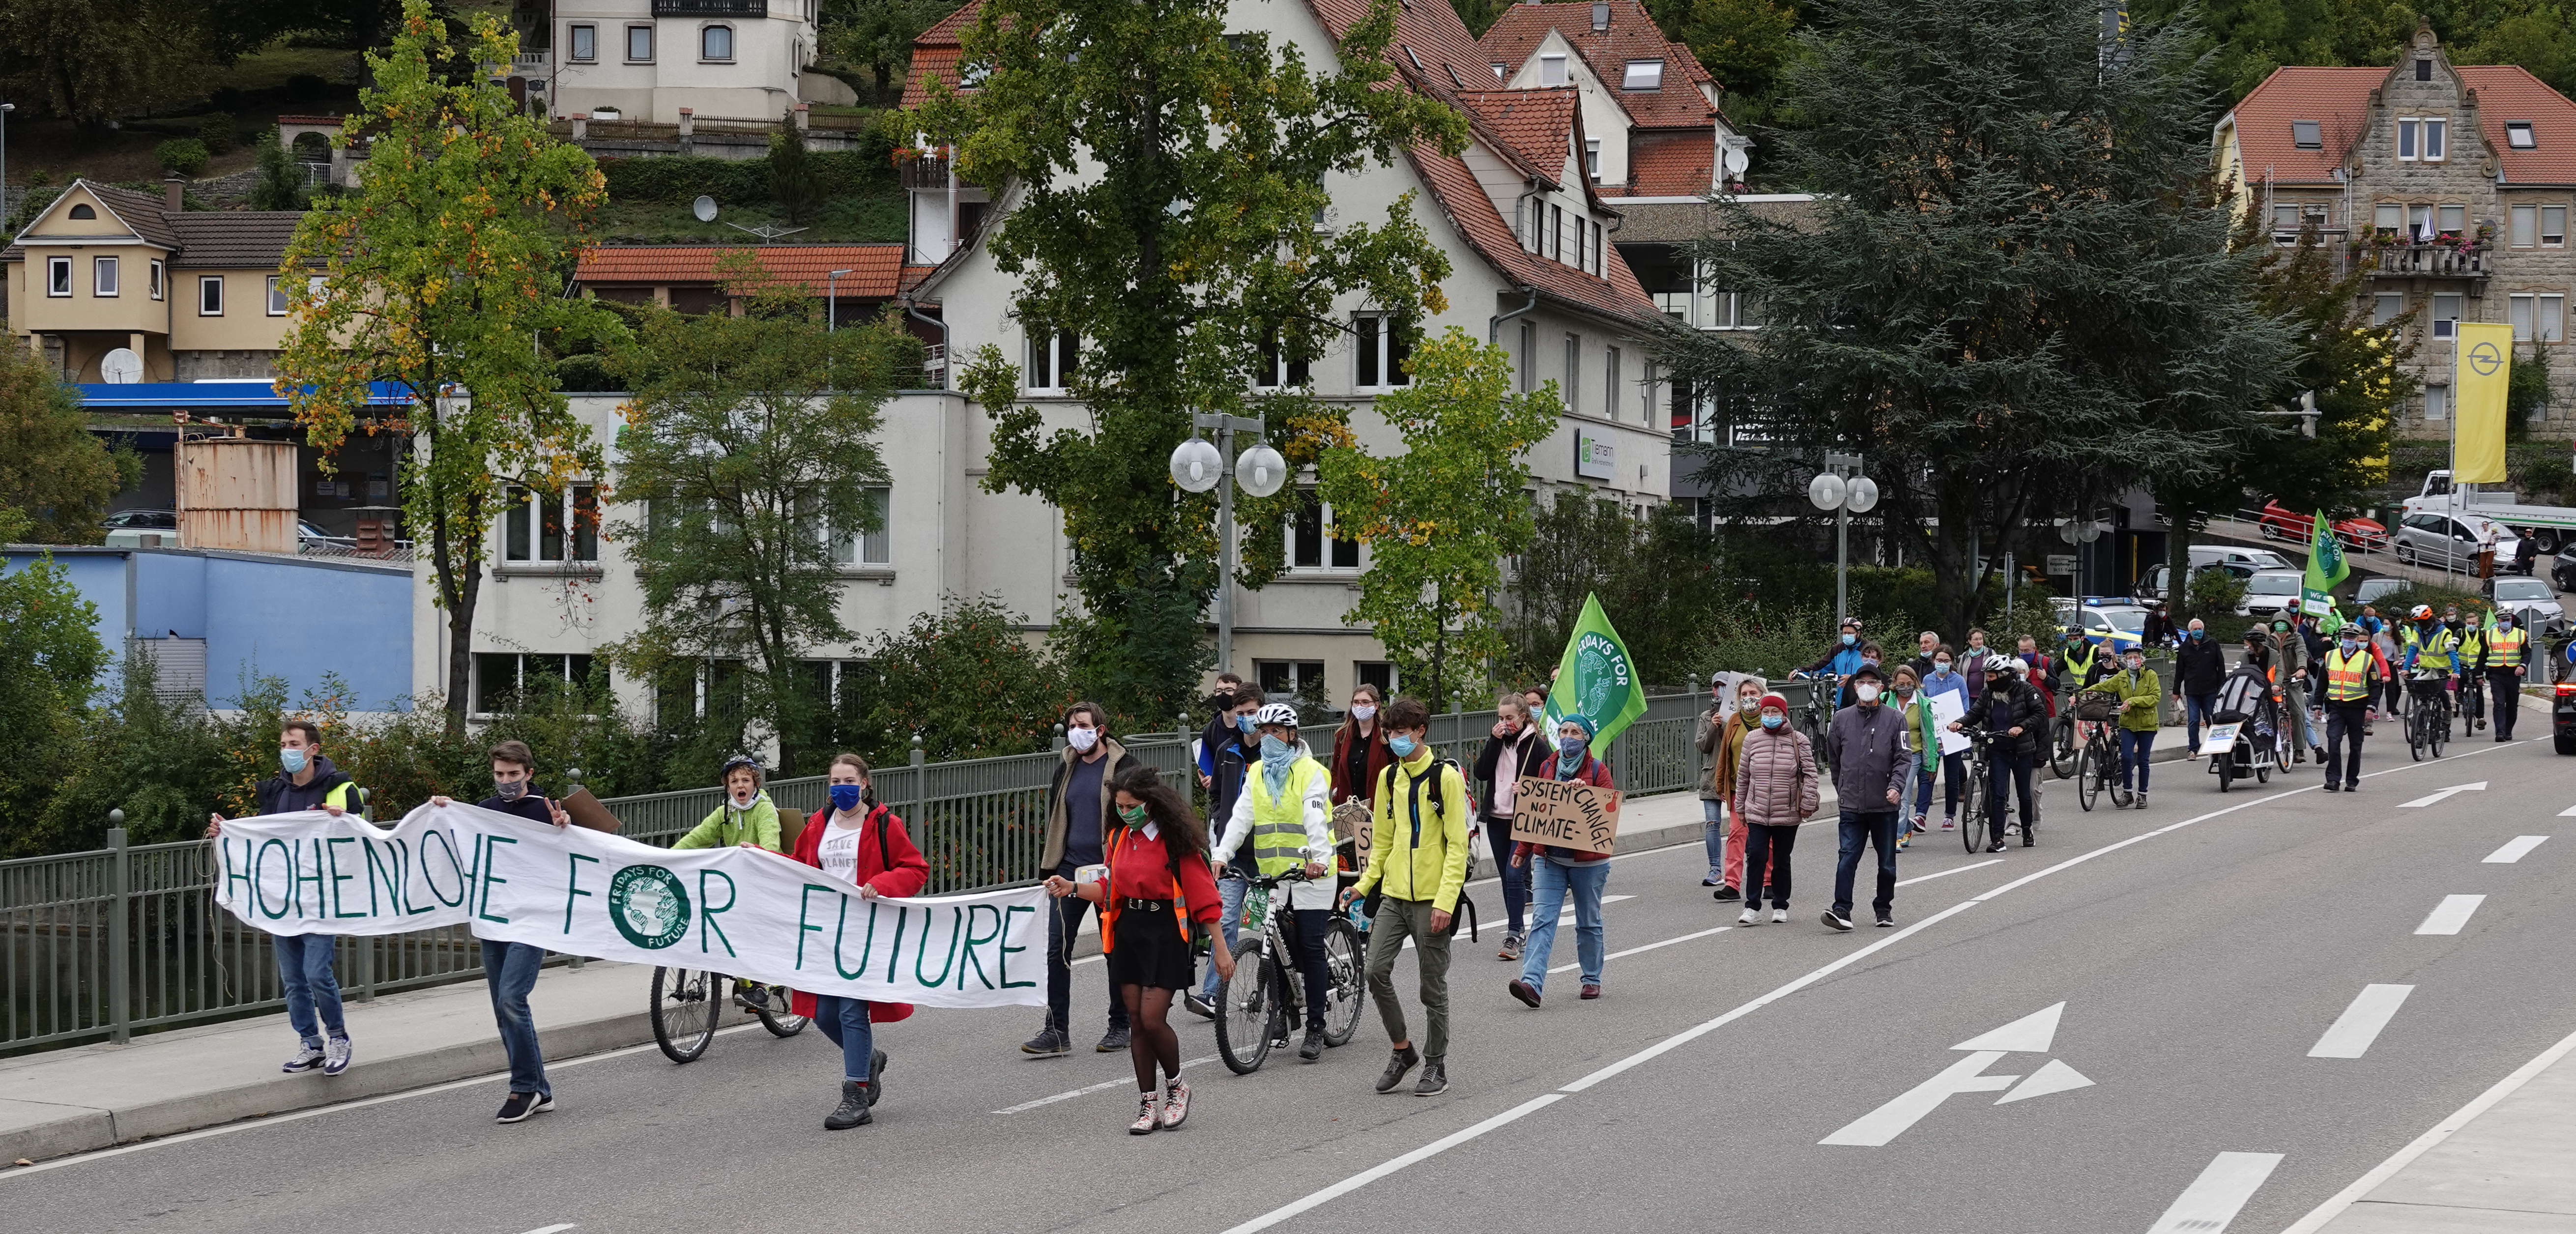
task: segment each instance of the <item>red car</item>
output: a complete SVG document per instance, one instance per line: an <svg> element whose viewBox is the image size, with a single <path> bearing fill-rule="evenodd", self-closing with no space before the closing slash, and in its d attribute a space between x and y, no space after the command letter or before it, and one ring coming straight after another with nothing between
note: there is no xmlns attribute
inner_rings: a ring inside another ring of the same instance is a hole
<svg viewBox="0 0 2576 1234"><path fill-rule="evenodd" d="M2259 519L2259 531L2267 538L2304 544L2310 541L2313 533L2313 514L2289 510L2275 501L2267 501ZM2383 524L2365 517L2334 518L2330 525L2339 542L2348 549L2358 551L2380 551L2389 547L2389 535Z"/></svg>

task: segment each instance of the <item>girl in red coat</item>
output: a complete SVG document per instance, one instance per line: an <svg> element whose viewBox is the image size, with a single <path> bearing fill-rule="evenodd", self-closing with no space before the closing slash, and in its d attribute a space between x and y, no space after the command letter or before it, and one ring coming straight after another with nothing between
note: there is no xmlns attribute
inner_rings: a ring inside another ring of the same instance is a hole
<svg viewBox="0 0 2576 1234"><path fill-rule="evenodd" d="M1140 1109L1129 1132L1140 1135L1179 1126L1186 1116L1190 1090L1177 1076L1181 1065L1177 1036L1166 1020L1175 991L1193 987L1194 965L1186 921L1212 926L1220 915L1220 899L1209 867L1206 835L1187 803L1161 780L1157 769L1139 765L1118 774L1111 784L1119 822L1105 834L1107 877L1101 882L1077 884L1060 877L1047 878L1045 887L1052 896L1076 895L1103 905L1103 945L1111 982L1129 1012L1131 1058L1140 1090ZM1214 966L1221 977L1231 978L1235 965L1221 931L1211 931ZM1168 1084L1158 1090L1155 1073L1158 1063Z"/></svg>
<svg viewBox="0 0 2576 1234"><path fill-rule="evenodd" d="M895 813L874 800L866 762L857 754L843 753L834 759L827 776L831 805L814 813L796 841L793 857L857 887L864 898L917 896L926 886L929 866ZM824 1120L827 1129L837 1130L871 1123L871 1108L880 1097L887 1054L873 1048L872 1019L899 1020L911 1014L912 1006L796 991L790 1007L795 1014L811 1017L831 1042L842 1050L844 1077L840 1106Z"/></svg>

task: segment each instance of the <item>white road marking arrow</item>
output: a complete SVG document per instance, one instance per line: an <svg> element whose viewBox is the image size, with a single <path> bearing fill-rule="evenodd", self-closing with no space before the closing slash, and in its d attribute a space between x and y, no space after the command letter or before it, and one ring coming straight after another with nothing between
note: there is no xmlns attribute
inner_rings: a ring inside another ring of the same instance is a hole
<svg viewBox="0 0 2576 1234"><path fill-rule="evenodd" d="M2488 787L2485 781L2446 787L2426 796L2399 804L2398 808L2423 808L2435 805L2458 793L2469 791L2482 791Z"/></svg>
<svg viewBox="0 0 2576 1234"><path fill-rule="evenodd" d="M1995 1104L1999 1105L2095 1085L2093 1081L2060 1060L2051 1059L2043 1068L2024 1079Z"/></svg>
<svg viewBox="0 0 2576 1234"><path fill-rule="evenodd" d="M1962 1051L2048 1052L2066 1003L2061 1002L1951 1048Z"/></svg>
<svg viewBox="0 0 2576 1234"><path fill-rule="evenodd" d="M1958 1093L1998 1091L2011 1087L2020 1076L1990 1076L1978 1074L1987 1066L2005 1056L2004 1050L1987 1050L1973 1053L1928 1080L1819 1141L1821 1145L1884 1146L1934 1110L1947 1097Z"/></svg>

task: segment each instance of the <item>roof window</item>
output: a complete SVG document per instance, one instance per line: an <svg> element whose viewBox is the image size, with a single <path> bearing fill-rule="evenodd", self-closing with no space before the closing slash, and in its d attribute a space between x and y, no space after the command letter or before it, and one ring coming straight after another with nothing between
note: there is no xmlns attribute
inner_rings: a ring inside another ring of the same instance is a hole
<svg viewBox="0 0 2576 1234"><path fill-rule="evenodd" d="M2508 121L2506 127L2509 149L2535 149L2537 144L2533 124L2529 122L2514 122Z"/></svg>
<svg viewBox="0 0 2576 1234"><path fill-rule="evenodd" d="M1560 53L1541 56L1541 86L1546 87L1561 87L1568 84L1567 58Z"/></svg>
<svg viewBox="0 0 2576 1234"><path fill-rule="evenodd" d="M1652 91L1660 89L1664 66L1663 60L1659 58L1627 61L1623 81L1623 89L1633 91Z"/></svg>
<svg viewBox="0 0 2576 1234"><path fill-rule="evenodd" d="M1418 71L1427 71L1417 54L1407 45L1399 44L1409 60Z"/></svg>
<svg viewBox="0 0 2576 1234"><path fill-rule="evenodd" d="M1444 62L1444 68L1456 88L1464 90L1465 84L1454 66Z"/></svg>
<svg viewBox="0 0 2576 1234"><path fill-rule="evenodd" d="M2294 120L2291 125L2294 144L2294 148L2306 150L2322 150L2321 123L2313 120Z"/></svg>
<svg viewBox="0 0 2576 1234"><path fill-rule="evenodd" d="M1508 79L1508 65L1503 62L1492 62L1490 67L1495 78L1499 80Z"/></svg>

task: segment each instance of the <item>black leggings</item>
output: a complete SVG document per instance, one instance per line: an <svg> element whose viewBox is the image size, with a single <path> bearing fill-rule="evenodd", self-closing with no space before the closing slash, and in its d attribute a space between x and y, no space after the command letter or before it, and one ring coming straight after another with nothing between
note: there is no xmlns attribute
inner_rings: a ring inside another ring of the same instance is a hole
<svg viewBox="0 0 2576 1234"><path fill-rule="evenodd" d="M1158 1062L1165 1077L1176 1083L1181 1065L1176 1032L1168 1023L1168 1012L1175 990L1130 984L1119 986L1118 992L1127 1013L1130 1035L1130 1053L1140 1092L1157 1093L1156 1068Z"/></svg>
<svg viewBox="0 0 2576 1234"><path fill-rule="evenodd" d="M1743 902L1748 912L1759 909L1766 887L1764 873L1767 867L1770 875L1768 886L1772 908L1787 910L1792 887L1792 854L1800 829L1794 826L1747 825L1746 832L1746 862L1744 872Z"/></svg>

